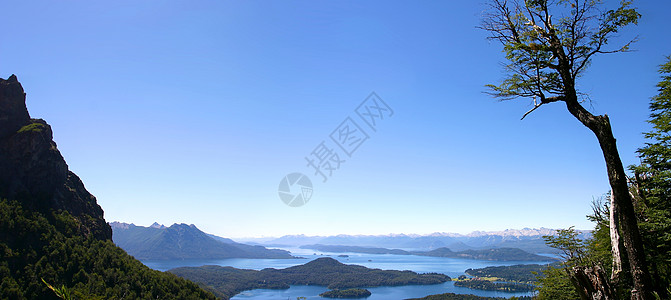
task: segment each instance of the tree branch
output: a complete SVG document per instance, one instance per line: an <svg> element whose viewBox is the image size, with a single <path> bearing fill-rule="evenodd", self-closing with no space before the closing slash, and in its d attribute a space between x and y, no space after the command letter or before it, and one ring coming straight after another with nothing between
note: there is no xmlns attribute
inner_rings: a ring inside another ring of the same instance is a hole
<svg viewBox="0 0 671 300"><path fill-rule="evenodd" d="M521 119L522 120L528 115L530 114L544 104L546 104L559 101L564 101L564 97L562 96L547 97L547 99L542 93L538 95L541 99L541 101L537 103L534 99L534 107L523 115Z"/></svg>

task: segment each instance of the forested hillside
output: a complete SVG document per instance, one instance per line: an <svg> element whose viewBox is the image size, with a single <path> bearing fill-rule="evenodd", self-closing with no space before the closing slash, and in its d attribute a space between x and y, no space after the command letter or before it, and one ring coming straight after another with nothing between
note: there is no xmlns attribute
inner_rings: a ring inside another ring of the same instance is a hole
<svg viewBox="0 0 671 300"><path fill-rule="evenodd" d="M0 203L0 250L2 257L0 264L0 275L3 279L0 288L0 299L58 299L42 280L56 287L64 286L77 299L137 299L163 299L167 298L182 299L213 299L214 295L201 289L195 284L171 274L153 270L145 266L108 240L86 237L77 233L79 224L68 211L53 211L48 215L38 212L27 210L17 201L2 199Z"/></svg>

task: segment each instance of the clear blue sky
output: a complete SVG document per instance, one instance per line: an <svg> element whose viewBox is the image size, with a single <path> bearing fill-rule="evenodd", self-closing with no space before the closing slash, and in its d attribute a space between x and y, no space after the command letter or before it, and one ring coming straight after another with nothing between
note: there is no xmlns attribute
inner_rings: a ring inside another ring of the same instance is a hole
<svg viewBox="0 0 671 300"><path fill-rule="evenodd" d="M500 46L485 39L486 33L476 29L484 5L478 1L161 1L2 1L0 15L4 29L0 39L0 77L16 74L25 88L30 116L46 119L54 128L54 138L72 170L79 175L104 209L106 220L150 224L194 223L203 230L227 237L274 236L289 234L363 234L461 232L529 227L593 227L584 217L590 212L590 201L608 191L605 168L596 139L558 104L546 106L520 122L521 115L530 108L528 100L500 103L483 93L483 85L501 80L503 58ZM635 150L642 145L650 97L656 94L657 67L671 51L667 28L670 1L637 1L642 17L638 26L622 32L623 40L638 34L637 52L597 57L578 88L591 95L593 113L610 115L624 164L636 163ZM281 177L293 171L311 174L304 159L374 90L395 111L325 184L313 176L314 196L307 205L297 208L286 206L276 194Z"/></svg>

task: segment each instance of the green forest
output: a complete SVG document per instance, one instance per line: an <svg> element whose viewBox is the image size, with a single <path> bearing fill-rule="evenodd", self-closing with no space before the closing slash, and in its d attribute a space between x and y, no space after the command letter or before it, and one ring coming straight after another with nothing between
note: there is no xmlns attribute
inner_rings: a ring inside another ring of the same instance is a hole
<svg viewBox="0 0 671 300"><path fill-rule="evenodd" d="M0 203L0 245L0 276L2 280L0 287L0 299L59 299L45 282L54 287L65 287L72 299L164 299L168 298L185 299L215 299L214 295L201 289L195 284L172 274L156 271L147 267L108 240L101 240L77 234L79 223L66 211L52 211L49 215L24 209L18 201L2 199Z"/></svg>
<svg viewBox="0 0 671 300"><path fill-rule="evenodd" d="M320 294L319 296L327 298L364 298L370 296L371 292L365 289L355 288L350 289L337 289L328 291Z"/></svg>
<svg viewBox="0 0 671 300"><path fill-rule="evenodd" d="M476 277L493 277L504 281L526 283L530 284L536 282L539 274L549 266L546 265L529 264L525 265L499 266L493 266L476 269L469 269L465 270L466 274Z"/></svg>

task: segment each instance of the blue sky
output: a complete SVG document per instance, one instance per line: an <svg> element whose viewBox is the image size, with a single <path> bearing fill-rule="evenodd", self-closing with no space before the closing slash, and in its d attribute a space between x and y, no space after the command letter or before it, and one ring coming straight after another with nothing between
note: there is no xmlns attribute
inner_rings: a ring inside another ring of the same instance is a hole
<svg viewBox="0 0 671 300"><path fill-rule="evenodd" d="M287 234L365 234L459 232L530 227L593 227L584 217L590 212L590 201L608 191L605 167L595 137L559 104L545 106L520 122L521 115L531 107L528 100L500 103L483 93L485 84L501 80L503 56L499 44L485 40L486 33L477 29L484 4L474 1L166 1L160 4L153 1L5 1L0 6L4 28L0 45L0 77L16 74L25 88L31 117L46 119L54 128L54 138L72 170L79 175L104 209L106 220L148 225L152 223L193 223L205 231L228 237L275 236ZM621 41L639 34L635 52L597 57L578 87L591 95L591 112L610 115L623 162L636 163L635 150L644 143L649 98L656 94L657 68L671 52L666 23L671 6L669 1L642 1L635 3L643 16L638 26L621 31ZM306 165L305 158L374 90L395 111L377 130L324 184ZM308 205L289 208L277 197L279 181L290 172L301 172L311 176L315 192Z"/></svg>

